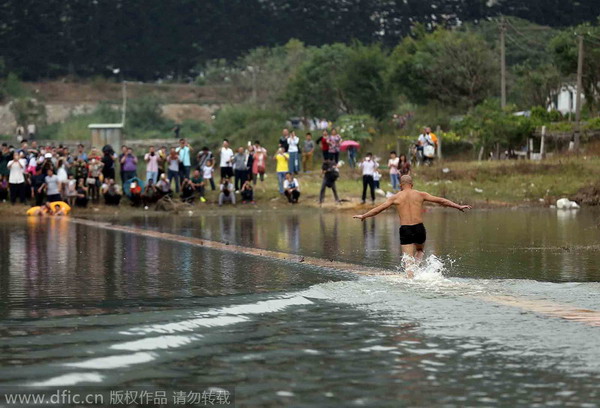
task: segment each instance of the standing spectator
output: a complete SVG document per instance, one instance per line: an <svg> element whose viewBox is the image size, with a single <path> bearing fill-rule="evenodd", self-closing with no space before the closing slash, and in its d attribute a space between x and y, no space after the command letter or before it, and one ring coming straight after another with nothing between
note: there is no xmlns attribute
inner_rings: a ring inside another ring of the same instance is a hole
<svg viewBox="0 0 600 408"><path fill-rule="evenodd" d="M198 153L197 158L197 169L201 171L202 172L203 167L206 163L209 160L213 160L214 158L212 153L209 149L209 148L205 146L206 147L202 147L201 151Z"/></svg>
<svg viewBox="0 0 600 408"><path fill-rule="evenodd" d="M26 161L21 154L14 152L13 159L8 162L7 167L9 171L9 179L10 199L12 204L15 204L18 196L21 203L25 205L26 199L25 173Z"/></svg>
<svg viewBox="0 0 600 408"><path fill-rule="evenodd" d="M65 195L67 203L72 207L76 204L75 203L78 193L77 192L77 182L73 175L74 174L69 174L68 179L66 183L66 195Z"/></svg>
<svg viewBox="0 0 600 408"><path fill-rule="evenodd" d="M356 146L352 145L350 146L349 146L347 151L348 155L348 161L350 168L354 169L356 166L356 160L357 150Z"/></svg>
<svg viewBox="0 0 600 408"><path fill-rule="evenodd" d="M137 161L138 161L137 157L133 154L133 150L131 148L127 148L125 155L121 159L120 164L121 162L121 167L123 179L123 185L127 181L133 178L137 177Z"/></svg>
<svg viewBox="0 0 600 408"><path fill-rule="evenodd" d="M98 161L96 157L92 157L90 161L88 174L87 183L89 190L89 195L93 201L99 201L99 194L101 182L101 174L104 165L103 162Z"/></svg>
<svg viewBox="0 0 600 408"><path fill-rule="evenodd" d="M31 180L31 187L33 191L34 198L36 206L42 206L44 203L45 193L39 189L44 185L46 174L46 172L44 172L38 168L35 174L32 175Z"/></svg>
<svg viewBox="0 0 600 408"><path fill-rule="evenodd" d="M9 184L7 178L7 176L1 175L0 176L0 202L6 202L9 198Z"/></svg>
<svg viewBox="0 0 600 408"><path fill-rule="evenodd" d="M76 181L80 178L87 179L89 172L89 167L85 161L81 158L78 158L72 168L72 173L74 174Z"/></svg>
<svg viewBox="0 0 600 408"><path fill-rule="evenodd" d="M336 181L339 176L339 173L336 164L331 160L325 160L322 166L322 172L323 178L320 193L319 199L319 203L322 204L324 200L326 188L331 188L333 192L336 203L340 203L336 188Z"/></svg>
<svg viewBox="0 0 600 408"><path fill-rule="evenodd" d="M159 168L158 173L159 171L158 177L160 178L162 174L167 174L168 162L167 158L168 154L167 147L163 145L159 150L158 152L159 160Z"/></svg>
<svg viewBox="0 0 600 408"><path fill-rule="evenodd" d="M31 123L27 125L27 134L29 139L33 139L35 138L37 129L35 124Z"/></svg>
<svg viewBox="0 0 600 408"><path fill-rule="evenodd" d="M302 168L305 173L312 171L313 163L313 157L315 144L312 139L312 135L310 132L306 134L305 139L302 151Z"/></svg>
<svg viewBox="0 0 600 408"><path fill-rule="evenodd" d="M381 174L378 170L375 170L374 174L373 172L373 179L375 191L376 190L380 189L380 184Z"/></svg>
<svg viewBox="0 0 600 408"><path fill-rule="evenodd" d="M123 185L126 181L123 166L123 160L126 155L127 155L127 151L128 149L126 145L122 145L121 148L121 152L118 157L118 158L120 165L120 176L122 183Z"/></svg>
<svg viewBox="0 0 600 408"><path fill-rule="evenodd" d="M207 162L203 165L202 170L203 179L206 185L206 181L210 182L211 187L211 189L213 192L216 188L214 181L214 164L213 159L210 159L206 161Z"/></svg>
<svg viewBox="0 0 600 408"><path fill-rule="evenodd" d="M289 130L286 128L285 127L282 131L282 135L279 140L279 147L284 149L284 152L288 152L288 147L289 147L288 143L289 135Z"/></svg>
<svg viewBox="0 0 600 408"><path fill-rule="evenodd" d="M399 159L399 170L400 176L405 175L410 175L411 173L411 165L409 161L407 159L406 155L402 154Z"/></svg>
<svg viewBox="0 0 600 408"><path fill-rule="evenodd" d="M155 184L158 179L159 162L159 158L158 154L156 154L154 145L149 147L149 152L145 154L144 159L146 163L146 181L152 179Z"/></svg>
<svg viewBox="0 0 600 408"><path fill-rule="evenodd" d="M63 201L60 193L61 189L61 184L59 179L57 175L55 175L52 169L48 169L47 174L45 178L44 183L40 188L46 191L47 200L48 202Z"/></svg>
<svg viewBox="0 0 600 408"><path fill-rule="evenodd" d="M254 152L252 168L252 179L255 186L259 177L260 177L261 182L264 182L264 176L266 168L267 155L267 151L260 143L257 139L254 143Z"/></svg>
<svg viewBox="0 0 600 408"><path fill-rule="evenodd" d="M327 138L329 158L337 164L339 160L340 144L341 146L342 138L338 134L335 128L331 130L331 134Z"/></svg>
<svg viewBox="0 0 600 408"><path fill-rule="evenodd" d="M233 166L235 177L234 185L236 193L240 193L239 192L244 183L247 178L247 164L248 156L245 151L243 147L239 147L233 159Z"/></svg>
<svg viewBox="0 0 600 408"><path fill-rule="evenodd" d="M284 193L283 184L284 179L289 167L288 162L289 158L289 154L284 151L283 147L279 147L278 151L274 157L274 160L277 162L276 167L276 171L278 179L279 193L282 194Z"/></svg>
<svg viewBox="0 0 600 408"><path fill-rule="evenodd" d="M114 151L111 149L107 148L103 150L103 155L101 160L103 165L102 168L102 172L104 180L111 179L115 179L115 160Z"/></svg>
<svg viewBox="0 0 600 408"><path fill-rule="evenodd" d="M242 203L245 204L249 202L253 204L255 204L253 193L253 188L252 183L250 180L246 180L243 185L241 191Z"/></svg>
<svg viewBox="0 0 600 408"><path fill-rule="evenodd" d="M180 175L179 171L180 163L179 156L177 153L175 148L171 148L170 153L167 159L168 163L168 178L169 186L171 186L172 180L175 179L175 189L176 193L179 193L180 183Z"/></svg>
<svg viewBox="0 0 600 408"><path fill-rule="evenodd" d="M66 198L67 194L67 183L69 175L68 169L68 165L65 158L61 157L58 162L56 174L58 178L61 196Z"/></svg>
<svg viewBox="0 0 600 408"><path fill-rule="evenodd" d="M327 130L329 125L328 121L324 118L320 120L319 125L319 129L323 130Z"/></svg>
<svg viewBox="0 0 600 408"><path fill-rule="evenodd" d="M323 161L329 160L329 148L328 141L327 141L329 136L327 130L324 130L321 137L319 137L316 141L317 144L320 144L321 148L322 156Z"/></svg>
<svg viewBox="0 0 600 408"><path fill-rule="evenodd" d="M8 147L6 143L2 143L2 145L0 153L0 177L3 176L8 177L9 175L9 170L7 166L9 161L13 158L13 155Z"/></svg>
<svg viewBox="0 0 600 408"><path fill-rule="evenodd" d="M77 147L76 159L80 159L87 163L88 160L88 155L84 150L84 145L80 143Z"/></svg>
<svg viewBox="0 0 600 408"><path fill-rule="evenodd" d="M390 151L390 157L388 161L388 165L390 177L390 179L392 186L392 191L395 192L399 191L400 186L399 182L400 178L400 173L399 169L400 165L400 160L397 156L396 151Z"/></svg>
<svg viewBox="0 0 600 408"><path fill-rule="evenodd" d="M300 195L300 186L298 180L294 178L292 173L288 172L286 175L286 178L284 182L284 188L285 194L288 199L289 203L297 203Z"/></svg>
<svg viewBox="0 0 600 408"><path fill-rule="evenodd" d="M190 174L191 164L191 153L192 149L188 142L184 139L180 139L179 142L180 146L176 150L179 156L180 162L180 179L189 178Z"/></svg>
<svg viewBox="0 0 600 408"><path fill-rule="evenodd" d="M233 192L233 187L230 182L228 177L224 177L221 183L220 187L220 191L218 199L218 206L222 206L225 201L228 201L235 205L235 195Z"/></svg>
<svg viewBox="0 0 600 408"><path fill-rule="evenodd" d="M248 146L247 153L246 170L247 168L245 180L252 180L252 171L254 160L255 151L253 145L249 144Z"/></svg>
<svg viewBox="0 0 600 408"><path fill-rule="evenodd" d="M373 176L378 167L378 163L374 160L371 153L367 153L366 157L359 165L362 170L363 182L362 203L364 204L366 200L366 195L367 187L370 187L371 199L374 204L375 200L375 191L374 178Z"/></svg>
<svg viewBox="0 0 600 408"><path fill-rule="evenodd" d="M205 183L200 171L196 169L193 173L191 180L191 184L194 190L194 193L198 193L197 194L202 202L206 202L205 195Z"/></svg>
<svg viewBox="0 0 600 408"><path fill-rule="evenodd" d="M175 139L179 139L180 135L180 131L181 131L180 125L176 124L172 130Z"/></svg>
<svg viewBox="0 0 600 408"><path fill-rule="evenodd" d="M289 159L288 163L289 169L287 170L293 174L298 174L299 170L299 145L300 139L295 133L293 130L288 138L288 149Z"/></svg>
<svg viewBox="0 0 600 408"><path fill-rule="evenodd" d="M233 159L234 153L230 147L229 148L229 143L227 139L225 139L222 146L220 150L220 172L221 182L225 178L229 178L233 177L232 161Z"/></svg>

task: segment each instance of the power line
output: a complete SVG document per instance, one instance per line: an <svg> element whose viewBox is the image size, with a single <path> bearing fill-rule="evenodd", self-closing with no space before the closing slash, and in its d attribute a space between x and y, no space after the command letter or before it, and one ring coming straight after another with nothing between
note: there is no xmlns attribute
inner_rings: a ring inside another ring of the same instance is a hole
<svg viewBox="0 0 600 408"><path fill-rule="evenodd" d="M512 37L507 33L506 36L512 43L523 51L528 52L530 52L530 50L526 48L519 43L519 41Z"/></svg>
<svg viewBox="0 0 600 408"><path fill-rule="evenodd" d="M546 44L544 44L538 41L534 40L531 39L524 34L515 27L510 21L511 20L506 20L506 21L511 28L519 35L532 44L534 44L545 48L546 46Z"/></svg>

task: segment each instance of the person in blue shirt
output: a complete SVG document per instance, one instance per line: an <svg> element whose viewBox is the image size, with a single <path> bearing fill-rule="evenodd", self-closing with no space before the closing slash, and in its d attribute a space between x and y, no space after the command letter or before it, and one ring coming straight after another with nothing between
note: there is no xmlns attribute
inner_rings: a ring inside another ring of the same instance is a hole
<svg viewBox="0 0 600 408"><path fill-rule="evenodd" d="M192 148L186 140L182 138L179 141L180 146L176 150L179 156L180 162L180 179L188 178L190 177L191 161L191 156Z"/></svg>

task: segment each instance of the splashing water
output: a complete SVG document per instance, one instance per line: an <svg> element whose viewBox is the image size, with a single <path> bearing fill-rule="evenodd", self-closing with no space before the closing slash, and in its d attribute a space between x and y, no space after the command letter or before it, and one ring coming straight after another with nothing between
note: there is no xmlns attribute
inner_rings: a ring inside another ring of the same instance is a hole
<svg viewBox="0 0 600 408"><path fill-rule="evenodd" d="M447 270L443 260L434 255L431 255L425 258L420 262L416 262L414 258L408 255L404 254L401 261L401 266L397 268L398 272L404 274L411 270L414 274L414 281L437 283L449 281L443 274ZM451 263L454 261L450 260L448 261Z"/></svg>

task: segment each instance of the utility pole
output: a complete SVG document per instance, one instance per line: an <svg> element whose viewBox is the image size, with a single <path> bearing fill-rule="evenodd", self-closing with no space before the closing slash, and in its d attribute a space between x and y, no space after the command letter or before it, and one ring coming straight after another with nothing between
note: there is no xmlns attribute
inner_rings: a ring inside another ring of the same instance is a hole
<svg viewBox="0 0 600 408"><path fill-rule="evenodd" d="M126 115L127 101L127 97L126 82L124 79L122 82L122 120L121 122L124 127L125 125Z"/></svg>
<svg viewBox="0 0 600 408"><path fill-rule="evenodd" d="M503 16L500 23L500 45L501 79L501 107L503 110L506 106L506 55L505 44L506 22Z"/></svg>
<svg viewBox="0 0 600 408"><path fill-rule="evenodd" d="M584 46L583 37L580 33L578 36L578 64L577 68L576 103L576 128L574 142L574 146L575 152L578 152L579 150L581 127L581 93L583 84L582 83L583 72L584 50Z"/></svg>

